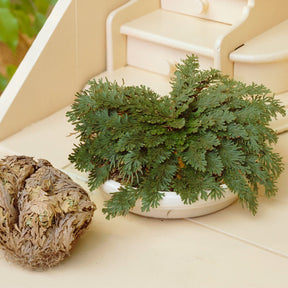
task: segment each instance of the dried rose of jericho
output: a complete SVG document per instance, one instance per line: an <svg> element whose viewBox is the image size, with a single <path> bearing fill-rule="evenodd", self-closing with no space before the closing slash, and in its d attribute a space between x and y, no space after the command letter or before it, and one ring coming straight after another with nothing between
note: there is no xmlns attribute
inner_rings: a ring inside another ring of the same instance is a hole
<svg viewBox="0 0 288 288"><path fill-rule="evenodd" d="M24 266L34 269L43 269L54 266L63 260L69 254L72 247L79 236L91 222L96 206L89 198L87 192L74 182L66 174L55 168L46 160L41 160L35 161L33 158L24 156L8 156L0 161L0 247L4 249L8 258Z"/></svg>

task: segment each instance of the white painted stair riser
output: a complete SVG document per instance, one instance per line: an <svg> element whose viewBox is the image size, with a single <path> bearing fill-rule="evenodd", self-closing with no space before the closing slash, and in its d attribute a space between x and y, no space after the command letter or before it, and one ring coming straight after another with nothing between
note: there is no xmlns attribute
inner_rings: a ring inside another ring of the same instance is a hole
<svg viewBox="0 0 288 288"><path fill-rule="evenodd" d="M247 0L176 0L161 0L161 5L162 9L193 16L195 16L207 19L231 24L238 20L242 15L243 8L247 5Z"/></svg>
<svg viewBox="0 0 288 288"><path fill-rule="evenodd" d="M165 75L169 75L173 69L174 65L182 60L186 58L187 55L191 55L192 53L191 51L183 50L143 40L131 37L127 37L127 64L136 67L149 71ZM213 58L193 53L198 56L201 69L208 69L214 65Z"/></svg>
<svg viewBox="0 0 288 288"><path fill-rule="evenodd" d="M287 92L288 90L288 83L287 79L288 71L288 60L283 62L261 63L244 63L238 62L234 63L234 79L240 81L250 84L253 82L258 84L262 84L269 88L272 92L277 94Z"/></svg>

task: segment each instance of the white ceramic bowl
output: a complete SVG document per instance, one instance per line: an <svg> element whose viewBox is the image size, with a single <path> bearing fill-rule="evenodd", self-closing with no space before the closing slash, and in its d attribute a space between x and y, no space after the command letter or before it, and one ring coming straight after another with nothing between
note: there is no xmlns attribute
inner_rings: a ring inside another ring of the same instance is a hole
<svg viewBox="0 0 288 288"><path fill-rule="evenodd" d="M135 205L130 211L131 212L138 215L149 217L167 219L175 219L192 217L196 217L206 215L220 210L226 207L232 203L237 199L237 195L233 193L226 187L225 193L225 197L218 199L214 200L209 198L207 201L201 199L194 203L190 204L184 204L180 196L173 192L162 192L165 194L164 198L160 201L160 205L156 208L150 208L150 212L141 212L141 202L142 201L138 200ZM108 199L110 198L112 193L117 192L121 185L117 182L113 180L107 180L101 187L101 189Z"/></svg>

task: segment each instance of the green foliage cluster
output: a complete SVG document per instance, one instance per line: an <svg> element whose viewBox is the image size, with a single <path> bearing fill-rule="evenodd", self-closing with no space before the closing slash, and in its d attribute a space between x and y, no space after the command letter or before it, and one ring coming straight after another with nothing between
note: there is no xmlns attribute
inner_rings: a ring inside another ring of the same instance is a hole
<svg viewBox="0 0 288 288"><path fill-rule="evenodd" d="M7 44L10 49L15 53L19 40L19 34L27 35L30 39L36 36L44 24L52 6L56 4L57 0L0 0L0 42ZM7 67L7 71L6 75L0 75L0 91L3 91L8 82L14 73L17 67L10 65Z"/></svg>
<svg viewBox="0 0 288 288"><path fill-rule="evenodd" d="M142 199L142 211L149 211L150 207L157 207L164 194L159 191L176 191L186 204L210 197L215 199L223 197L224 189L221 184L225 183L231 191L237 194L240 202L254 214L257 210L257 202L259 186L264 186L267 198L273 195L277 192L276 180L283 169L282 158L272 150L272 144L277 142L277 134L267 125L279 113L285 116L285 110L264 86L255 84L247 85L228 78L215 69L200 71L197 57L189 56L176 66L175 76L171 83L172 90L169 96L162 97L145 86L126 86L102 80L91 81L89 89L78 93L71 110L67 114L69 121L73 123L80 141L69 156L70 161L81 171L89 171L89 185L92 190L114 175L120 176L122 187L106 204L103 210L108 218L127 214L130 208L134 206L137 199Z"/></svg>

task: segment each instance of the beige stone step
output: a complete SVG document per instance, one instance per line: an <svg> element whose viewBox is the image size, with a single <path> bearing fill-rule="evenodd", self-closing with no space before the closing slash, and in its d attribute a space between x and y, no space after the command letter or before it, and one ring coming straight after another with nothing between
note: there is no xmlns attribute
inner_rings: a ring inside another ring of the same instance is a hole
<svg viewBox="0 0 288 288"><path fill-rule="evenodd" d="M159 9L121 26L121 33L127 35L127 64L151 71L167 75L170 70L170 64L177 62L188 54L195 54L199 56L200 64L202 68L209 68L214 66L214 48L216 39L220 36L225 34L231 27L230 25L206 20L195 17L180 14Z"/></svg>
<svg viewBox="0 0 288 288"><path fill-rule="evenodd" d="M246 82L251 82L262 83L275 93L282 93L288 90L288 83L287 79L288 69L288 39L287 35L288 27L288 20L286 20L247 42L241 47L230 54L230 60L234 62L234 79Z"/></svg>
<svg viewBox="0 0 288 288"><path fill-rule="evenodd" d="M152 89L161 95L165 95L169 94L170 90L171 90L169 82L169 77L156 73L151 72L128 65L128 66L123 67L113 71L107 71L100 74L94 77L95 80L102 78L104 79L106 78L110 81L115 81L120 84L124 82L125 85L144 85Z"/></svg>
<svg viewBox="0 0 288 288"><path fill-rule="evenodd" d="M61 169L69 164L68 156L72 151L73 145L76 141L74 136L67 137L73 130L73 126L66 120L65 114L70 108L66 107L46 118L33 124L28 126L19 132L7 138L0 142L0 154L3 158L4 155L13 155L13 154L30 156L39 159L41 158L46 159L52 163L56 167Z"/></svg>

